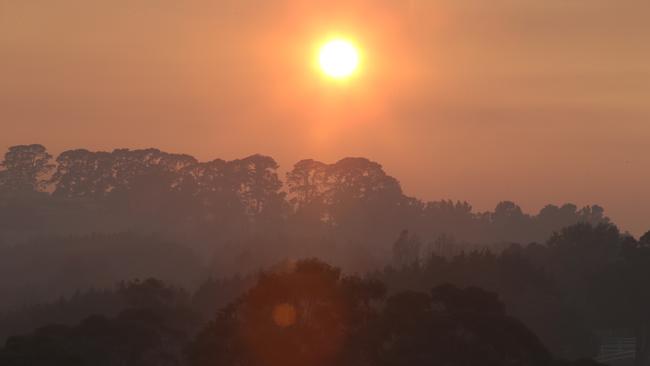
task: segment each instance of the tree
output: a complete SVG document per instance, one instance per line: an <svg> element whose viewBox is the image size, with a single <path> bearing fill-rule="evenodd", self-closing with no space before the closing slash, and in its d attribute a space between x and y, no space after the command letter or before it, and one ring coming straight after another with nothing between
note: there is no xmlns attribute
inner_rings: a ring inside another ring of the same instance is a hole
<svg viewBox="0 0 650 366"><path fill-rule="evenodd" d="M92 316L85 319L79 324L75 326L49 325L38 329L29 335L12 337L7 340L4 348L0 349L0 363L4 366L113 366L122 365L145 366L183 366L183 347L187 342L189 331L179 326L178 317L182 318L184 323L188 323L187 309L152 309L140 308L123 310L115 319L102 316Z"/></svg>
<svg viewBox="0 0 650 366"><path fill-rule="evenodd" d="M408 230L402 230L398 239L393 245L393 264L399 267L411 265L415 265L419 264L421 243L416 235L409 235Z"/></svg>
<svg viewBox="0 0 650 366"><path fill-rule="evenodd" d="M442 364L449 365L548 365L552 362L551 356L534 334L527 329L521 322L507 315L503 304L499 302L496 295L474 287L460 289L452 285L442 285L432 289L430 294L419 292L403 292L390 297L382 314L380 332L381 343L376 364L389 366Z"/></svg>
<svg viewBox="0 0 650 366"><path fill-rule="evenodd" d="M290 194L290 201L296 211L301 211L318 202L323 200L323 195L326 189L327 175L327 164L310 159L306 159L296 163L291 171L287 173L287 178L286 182L288 190Z"/></svg>
<svg viewBox="0 0 650 366"><path fill-rule="evenodd" d="M294 226L299 229L313 233L324 227L329 218L329 214L327 209L325 193L329 188L327 183L328 165L311 159L308 159L297 162L291 171L287 173L286 180L286 184L289 196L289 202L293 211L292 217Z"/></svg>
<svg viewBox="0 0 650 366"><path fill-rule="evenodd" d="M52 157L42 145L35 144L31 145L24 145L12 146L6 154L4 159L0 165L5 169L0 172L0 191L11 192L33 192L41 190L45 188L45 181L44 177L50 172L53 166L50 162Z"/></svg>
<svg viewBox="0 0 650 366"><path fill-rule="evenodd" d="M255 365L331 365L347 360L360 360L362 349L350 345L361 346L356 337L373 316L372 303L383 296L383 287L375 282L369 282L356 278L342 277L339 270L317 260L303 260L261 275L257 284L241 298L225 309L199 334L190 347L190 364L196 366L220 364L225 366L242 364Z"/></svg>
<svg viewBox="0 0 650 366"><path fill-rule="evenodd" d="M477 365L548 366L555 362L538 338L521 322L506 313L505 306L495 294L476 287L461 288L447 284L434 287L430 293L414 291L398 292L384 301L385 287L380 281L341 276L339 270L317 260L307 260L294 263L287 263L261 275L256 285L239 299L221 310L213 321L200 332L189 347L188 355L191 366L216 365L245 365L249 366L282 365L418 366L435 364L472 366ZM575 365L597 365L582 360ZM558 362L557 365L573 365L568 362Z"/></svg>
<svg viewBox="0 0 650 366"><path fill-rule="evenodd" d="M231 179L233 179L233 186L238 194L243 205L246 209L248 214L253 218L258 218L262 216L270 217L274 216L279 217L283 217L284 194L281 190L283 185L277 174L278 165L273 158L256 154L243 159L230 162L229 167L229 174Z"/></svg>
<svg viewBox="0 0 650 366"><path fill-rule="evenodd" d="M116 187L113 166L113 157L110 153L104 152L93 152L83 149L65 151L57 157L57 168L50 181L56 186L52 195L61 197L72 198L77 197L96 198L103 197Z"/></svg>
<svg viewBox="0 0 650 366"><path fill-rule="evenodd" d="M595 356L598 349L597 340L588 325L568 300L550 275L526 258L527 249L516 245L496 254L484 249L466 252L445 257L433 252L417 265L389 268L376 274L376 278L386 283L391 292L406 289L424 291L440 284L449 283L462 287L466 286L477 287L499 294L500 300L505 303L510 314L518 318L541 339L546 347L557 356L570 359Z"/></svg>
<svg viewBox="0 0 650 366"><path fill-rule="evenodd" d="M592 321L600 327L613 329L629 329L633 330L636 340L635 366L650 366L650 315L647 310L650 306L650 291L648 291L648 281L650 274L650 231L637 241L630 237L623 237L620 254L590 277L586 286L586 310L593 320Z"/></svg>
<svg viewBox="0 0 650 366"><path fill-rule="evenodd" d="M466 240L485 240L485 234L479 226L480 223L477 216L472 212L472 207L469 203L460 201L454 202L450 200L428 201L422 209L420 228L428 237L437 237L443 235L450 235L456 238L463 238Z"/></svg>
<svg viewBox="0 0 650 366"><path fill-rule="evenodd" d="M422 204L418 200L405 196L397 179L386 174L381 165L364 158L345 158L333 164L326 164L312 160L304 160L297 163L292 171L287 174L287 184L294 209L294 217L298 223L327 228L330 234L345 241L368 242L376 242L384 244L382 250L390 247L385 238L393 235L403 228L416 225L415 219L421 214Z"/></svg>
<svg viewBox="0 0 650 366"><path fill-rule="evenodd" d="M547 242L549 252L546 265L550 272L563 287L569 296L577 298L581 296L580 289L584 289L586 284L594 274L615 261L619 255L623 238L615 225L607 223L601 223L595 226L588 223L578 223L554 233Z"/></svg>
<svg viewBox="0 0 650 366"><path fill-rule="evenodd" d="M162 281L154 278L149 278L143 281L138 279L127 282L121 282L118 288L118 292L125 300L128 306L134 308L148 308L157 309L169 307L185 306L189 306L189 295L182 289L173 287L168 285Z"/></svg>

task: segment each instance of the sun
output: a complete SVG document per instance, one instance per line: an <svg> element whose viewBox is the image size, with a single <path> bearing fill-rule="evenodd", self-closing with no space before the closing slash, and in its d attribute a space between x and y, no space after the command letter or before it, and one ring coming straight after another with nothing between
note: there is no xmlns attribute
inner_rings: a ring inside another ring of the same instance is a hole
<svg viewBox="0 0 650 366"><path fill-rule="evenodd" d="M319 53L319 64L321 69L326 75L336 79L343 79L353 75L359 64L359 53L356 47L349 41L341 39L335 39L328 42L321 47Z"/></svg>

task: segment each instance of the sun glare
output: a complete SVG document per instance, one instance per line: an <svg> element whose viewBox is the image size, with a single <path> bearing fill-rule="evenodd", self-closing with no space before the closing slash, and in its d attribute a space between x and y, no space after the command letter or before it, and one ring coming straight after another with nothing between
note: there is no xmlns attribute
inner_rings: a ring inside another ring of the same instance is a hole
<svg viewBox="0 0 650 366"><path fill-rule="evenodd" d="M328 42L321 47L319 54L319 64L323 72L332 78L341 79L351 76L357 68L359 63L359 54L356 48L351 42L340 39L336 39Z"/></svg>

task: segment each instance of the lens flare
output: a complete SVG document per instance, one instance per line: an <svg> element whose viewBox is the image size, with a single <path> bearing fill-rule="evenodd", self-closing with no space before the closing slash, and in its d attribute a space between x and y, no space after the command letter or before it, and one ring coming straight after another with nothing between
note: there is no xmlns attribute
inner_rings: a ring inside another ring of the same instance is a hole
<svg viewBox="0 0 650 366"><path fill-rule="evenodd" d="M272 313L272 317L275 324L279 326L284 328L293 325L296 321L296 310L294 306L288 303L284 303L275 306Z"/></svg>

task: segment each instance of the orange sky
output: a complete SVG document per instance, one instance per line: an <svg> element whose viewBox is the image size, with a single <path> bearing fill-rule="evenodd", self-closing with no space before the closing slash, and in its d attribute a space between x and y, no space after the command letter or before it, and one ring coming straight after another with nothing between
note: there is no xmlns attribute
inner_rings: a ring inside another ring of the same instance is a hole
<svg viewBox="0 0 650 366"><path fill-rule="evenodd" d="M518 202L527 211L536 211L545 203L601 204L622 228L637 234L650 228L650 27L650 2L643 0L419 0L313 1L291 0L168 0L146 1L118 0L7 0L0 3L0 148L22 143L42 143L55 153L70 148L156 147L169 151L190 153L202 159L242 157L257 152L274 156L285 170L302 157L332 162L346 156L364 156L382 163L388 172L400 179L407 194L427 199L466 199L479 209L488 209L504 198ZM320 43L335 34L343 34L363 46L363 63L357 75L346 83L332 83L314 70L313 54Z"/></svg>

